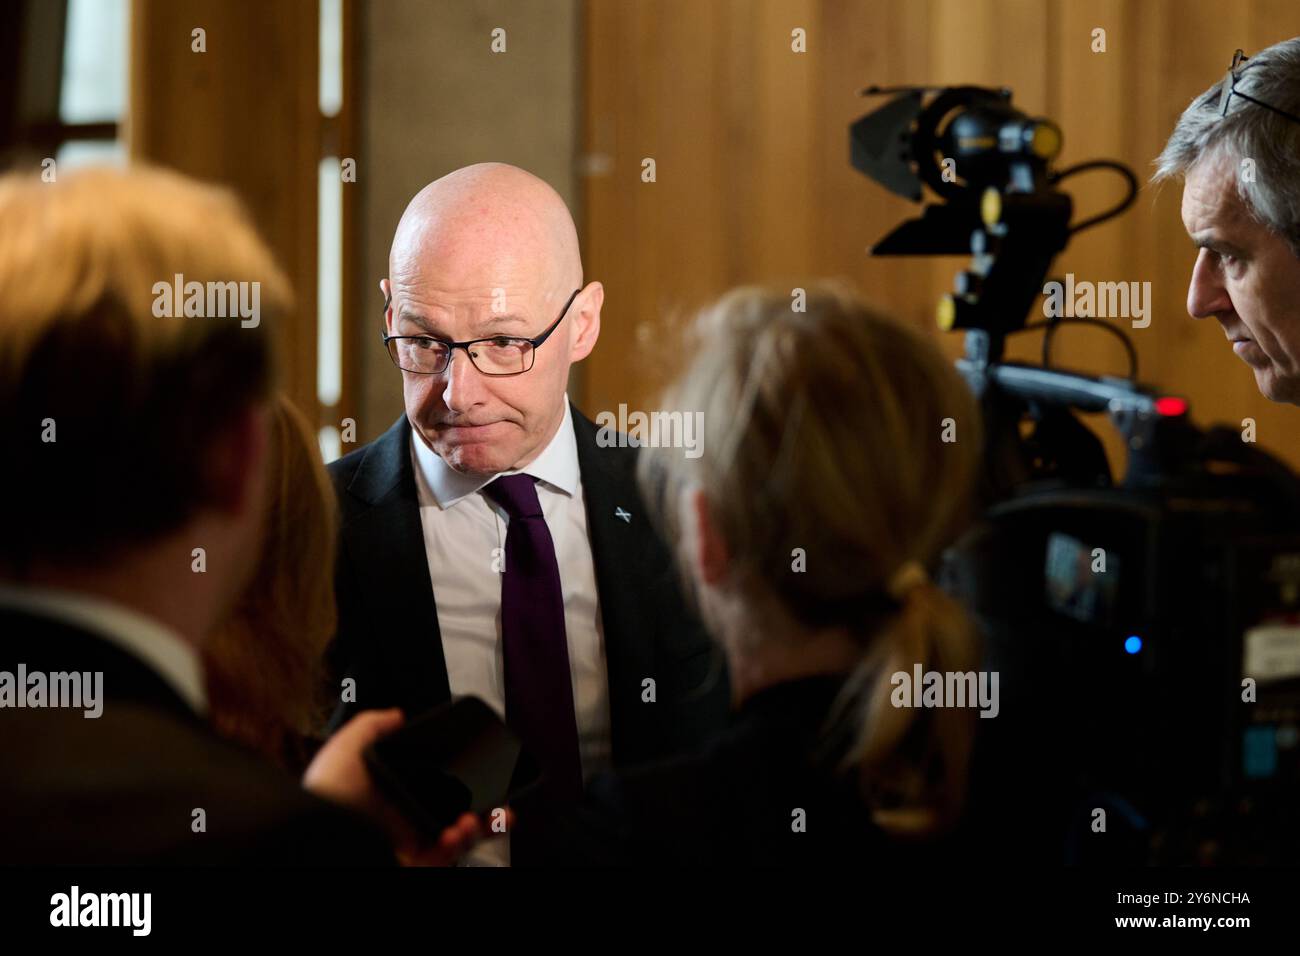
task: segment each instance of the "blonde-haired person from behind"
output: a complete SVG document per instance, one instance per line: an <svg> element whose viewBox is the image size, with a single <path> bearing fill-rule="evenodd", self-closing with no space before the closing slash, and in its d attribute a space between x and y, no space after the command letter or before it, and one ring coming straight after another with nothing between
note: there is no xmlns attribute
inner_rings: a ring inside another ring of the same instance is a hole
<svg viewBox="0 0 1300 956"><path fill-rule="evenodd" d="M333 578L337 518L335 498L314 436L305 418L282 392L275 395L270 406L265 521L256 566L229 619L211 635L203 650L211 721L219 732L299 773L306 767L311 741L323 735L330 704L321 697L323 657L336 623Z"/></svg>
<svg viewBox="0 0 1300 956"><path fill-rule="evenodd" d="M974 727L971 710L892 707L890 678L920 662L923 671L971 671L979 666L979 650L972 624L961 607L934 584L927 571L967 521L982 441L977 408L969 389L940 351L922 333L874 312L837 285L809 288L804 311L796 311L789 293L742 289L731 292L700 318L695 361L665 398L665 408L703 413L705 452L695 460L663 450L647 460L644 476L658 490L679 541L705 620L726 654L739 705L783 682L821 673L844 679L828 717L830 735L844 739L838 765L853 772L877 824L902 837L935 834L952 826L962 808ZM946 419L952 419L957 441L943 441Z"/></svg>
<svg viewBox="0 0 1300 956"><path fill-rule="evenodd" d="M665 526L708 628L725 656L733 689L733 723L696 756L594 782L583 820L549 821L555 858L593 862L800 865L887 859L892 847L915 861L937 858L963 815L975 725L973 709L910 709L891 705L891 676L900 671L975 671L981 652L972 623L928 574L966 521L982 443L977 407L964 382L924 334L872 311L837 285L808 288L805 308L797 312L787 291L735 289L700 315L692 331L688 365L662 401L664 410L703 417L700 457L687 457L682 448L647 449L640 477ZM948 418L958 440L943 441Z"/></svg>

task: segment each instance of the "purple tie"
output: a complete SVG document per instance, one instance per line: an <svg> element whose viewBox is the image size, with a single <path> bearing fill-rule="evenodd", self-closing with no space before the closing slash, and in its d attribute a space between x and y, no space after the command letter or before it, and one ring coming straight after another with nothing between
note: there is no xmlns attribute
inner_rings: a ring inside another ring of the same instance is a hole
<svg viewBox="0 0 1300 956"><path fill-rule="evenodd" d="M540 764L547 791L563 799L579 799L583 787L560 575L553 541L540 506L534 478L523 473L495 478L482 491L505 510L509 517L501 598L506 720Z"/></svg>

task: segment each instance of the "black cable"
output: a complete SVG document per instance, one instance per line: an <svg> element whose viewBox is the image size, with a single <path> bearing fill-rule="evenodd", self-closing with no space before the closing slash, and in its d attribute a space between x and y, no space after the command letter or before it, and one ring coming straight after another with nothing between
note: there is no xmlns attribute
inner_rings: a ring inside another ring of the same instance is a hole
<svg viewBox="0 0 1300 956"><path fill-rule="evenodd" d="M1041 328L1046 328L1042 349L1042 366L1047 369L1051 369L1051 343L1056 330L1062 325L1068 323L1090 325L1101 328L1118 337L1126 352L1129 362L1129 370L1128 379L1136 381L1138 371L1138 357L1130 339L1122 330L1106 322L1091 317L1070 317L1048 319L1029 323L1011 333L1035 330Z"/></svg>
<svg viewBox="0 0 1300 956"><path fill-rule="evenodd" d="M1057 183L1072 175L1094 169L1108 169L1120 173L1126 181L1128 188L1128 195L1114 207L1090 218L1084 220L1068 228L1071 236L1086 229L1117 216L1131 206L1135 200L1139 190L1139 186L1136 177L1128 167L1116 161L1103 159L1084 162L1054 173L1050 177L1051 182Z"/></svg>

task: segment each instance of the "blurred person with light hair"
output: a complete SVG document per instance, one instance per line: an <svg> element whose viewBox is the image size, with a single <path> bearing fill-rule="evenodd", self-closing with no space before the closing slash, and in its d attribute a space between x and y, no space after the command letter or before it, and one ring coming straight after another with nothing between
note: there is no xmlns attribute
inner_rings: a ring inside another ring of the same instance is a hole
<svg viewBox="0 0 1300 956"><path fill-rule="evenodd" d="M568 816L521 801L518 826L545 833L551 861L629 864L879 864L896 851L917 862L944 854L963 819L976 721L970 708L919 709L894 705L893 676L914 671L972 672L980 662L980 645L966 612L931 580L929 571L967 518L981 445L981 426L970 390L931 342L833 285L808 289L806 311L795 311L788 293L749 288L732 291L700 315L686 349L689 365L664 399L663 406L703 416L703 455L696 460L668 448L644 454L639 473L708 628L726 656L733 694L733 721L695 755L592 781L582 813ZM954 421L958 441L941 441L944 420Z"/></svg>
<svg viewBox="0 0 1300 956"><path fill-rule="evenodd" d="M361 750L402 722L396 711L369 714L345 726L316 756L302 783L210 729L201 650L249 584L261 544L275 359L272 336L292 309L289 285L237 203L225 192L165 171L88 170L46 184L33 172L0 176L0 442L7 457L0 481L0 760L0 863L390 863L403 831L384 832L357 810L395 826L363 770ZM257 306L246 315L208 309L214 287ZM426 852L427 863L473 839L468 825ZM166 303L163 290L193 284L208 293Z"/></svg>

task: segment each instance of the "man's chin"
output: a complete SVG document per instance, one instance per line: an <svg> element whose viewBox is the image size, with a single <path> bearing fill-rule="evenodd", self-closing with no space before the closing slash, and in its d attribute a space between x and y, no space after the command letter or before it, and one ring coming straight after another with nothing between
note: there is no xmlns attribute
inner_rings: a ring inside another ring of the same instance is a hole
<svg viewBox="0 0 1300 956"><path fill-rule="evenodd" d="M473 447L455 446L443 450L435 449L446 464L454 470L462 474L486 477L506 470L510 467L497 455L488 453L486 449Z"/></svg>
<svg viewBox="0 0 1300 956"><path fill-rule="evenodd" d="M1267 368L1254 370L1258 388L1262 396L1273 402L1300 405L1300 380L1280 375L1271 366Z"/></svg>
<svg viewBox="0 0 1300 956"><path fill-rule="evenodd" d="M452 469L462 474L485 477L497 474L510 468L511 464L500 448L483 443L437 442L433 447L434 452Z"/></svg>
<svg viewBox="0 0 1300 956"><path fill-rule="evenodd" d="M511 454L517 454L514 441L504 441L516 436L510 435L511 427L508 423L499 422L479 427L439 428L429 434L429 446L453 470L467 475L489 476L509 469L513 460Z"/></svg>

